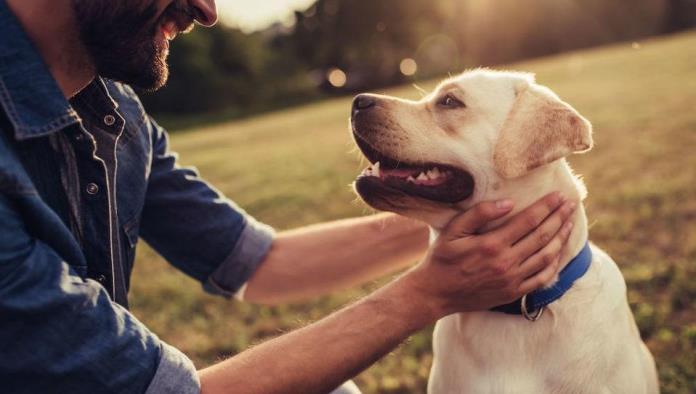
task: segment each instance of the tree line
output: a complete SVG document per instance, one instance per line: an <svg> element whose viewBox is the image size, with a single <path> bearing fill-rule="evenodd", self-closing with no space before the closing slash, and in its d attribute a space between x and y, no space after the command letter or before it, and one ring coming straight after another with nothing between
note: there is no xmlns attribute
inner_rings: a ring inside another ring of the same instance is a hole
<svg viewBox="0 0 696 394"><path fill-rule="evenodd" d="M696 0L375 0L369 1L319 0L306 10L295 12L295 23L291 26L276 24L263 31L246 34L232 27L220 25L212 29L199 29L173 42L170 58L171 77L166 87L156 93L143 95L144 103L152 113L181 115L220 113L236 116L287 106L332 95L365 90L430 77L471 67L500 64L522 59L678 31L696 26Z"/></svg>

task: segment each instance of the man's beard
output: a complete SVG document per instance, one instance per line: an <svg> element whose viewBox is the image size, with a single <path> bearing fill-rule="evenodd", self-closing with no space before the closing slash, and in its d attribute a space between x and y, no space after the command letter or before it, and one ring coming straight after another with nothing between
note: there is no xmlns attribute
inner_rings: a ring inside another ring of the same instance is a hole
<svg viewBox="0 0 696 394"><path fill-rule="evenodd" d="M78 27L81 42L100 76L129 84L146 91L152 91L161 88L166 82L169 74L167 60L169 43L159 38L162 23L167 20L175 21L180 30L190 29L193 19L185 1L175 0L159 17L157 6L154 0L144 8L142 0L72 0L75 17Z"/></svg>

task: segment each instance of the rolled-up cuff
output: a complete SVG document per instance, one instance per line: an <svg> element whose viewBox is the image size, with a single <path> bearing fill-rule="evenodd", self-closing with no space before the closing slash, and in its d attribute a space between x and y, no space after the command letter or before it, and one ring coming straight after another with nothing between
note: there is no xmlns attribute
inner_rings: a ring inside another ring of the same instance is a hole
<svg viewBox="0 0 696 394"><path fill-rule="evenodd" d="M207 292L229 298L233 296L241 300L248 280L253 275L267 255L271 248L276 232L269 226L261 223L249 217L245 226L232 252L210 276L203 287Z"/></svg>
<svg viewBox="0 0 696 394"><path fill-rule="evenodd" d="M177 349L163 342L162 343L161 354L157 370L145 394L199 394L201 390L201 386L197 372L193 363L189 358Z"/></svg>

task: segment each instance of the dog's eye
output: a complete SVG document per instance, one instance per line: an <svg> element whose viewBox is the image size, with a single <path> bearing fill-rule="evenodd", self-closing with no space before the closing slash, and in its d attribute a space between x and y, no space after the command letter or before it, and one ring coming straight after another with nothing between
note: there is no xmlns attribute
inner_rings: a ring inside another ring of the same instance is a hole
<svg viewBox="0 0 696 394"><path fill-rule="evenodd" d="M451 94L447 94L440 99L438 100L437 104L442 107L444 108L451 109L465 107L464 103L452 95Z"/></svg>

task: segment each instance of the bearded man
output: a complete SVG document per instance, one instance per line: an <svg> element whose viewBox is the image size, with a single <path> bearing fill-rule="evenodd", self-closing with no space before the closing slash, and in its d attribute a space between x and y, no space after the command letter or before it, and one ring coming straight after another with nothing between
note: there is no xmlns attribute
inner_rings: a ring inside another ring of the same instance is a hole
<svg viewBox="0 0 696 394"><path fill-rule="evenodd" d="M512 201L486 202L454 219L424 257L428 235L425 225L392 215L379 215L328 223L276 234L270 227L259 223L205 182L193 170L178 167L176 155L169 150L167 133L146 113L129 84L146 91L163 87L168 75L166 60L171 40L194 25L212 26L217 20L215 0L0 0L0 371L3 393L294 393L357 392L355 385L341 385L421 328L450 313L486 309L515 300L547 281L559 269L554 259L568 235L571 207L557 194L549 195L494 232L481 233L478 228L512 211ZM175 267L202 283L207 292L263 304L274 304L310 298L344 289L401 269L421 257L420 263L380 290L318 322L245 351L225 361L198 371L186 356L161 340L128 312L129 281L138 238L142 238Z"/></svg>

